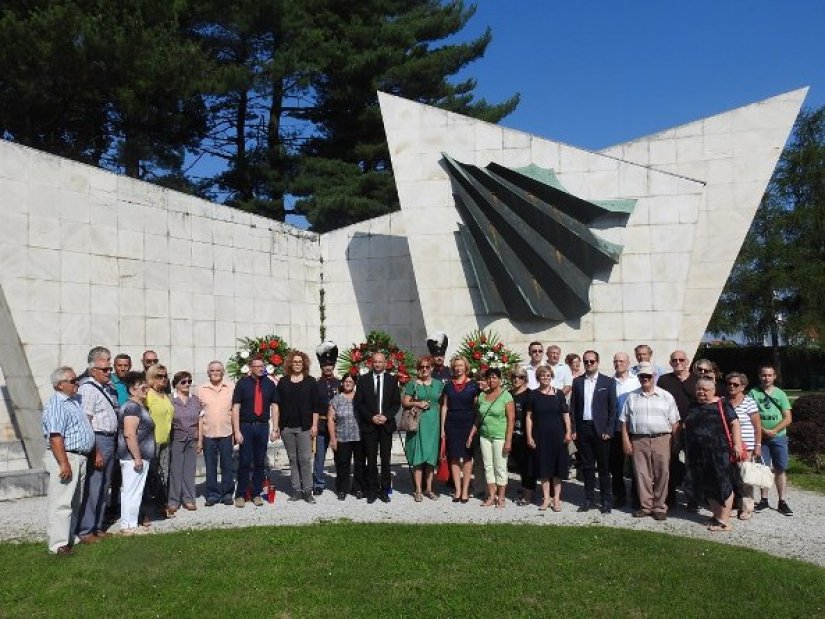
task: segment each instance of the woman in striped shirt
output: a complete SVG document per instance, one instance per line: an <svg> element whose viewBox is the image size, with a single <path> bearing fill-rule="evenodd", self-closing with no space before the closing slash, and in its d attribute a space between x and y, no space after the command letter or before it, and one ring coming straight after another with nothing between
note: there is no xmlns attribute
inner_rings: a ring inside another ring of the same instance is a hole
<svg viewBox="0 0 825 619"><path fill-rule="evenodd" d="M748 383L747 375L739 372L732 372L727 374L725 378L728 402L733 406L740 423L740 430L743 443L747 446L748 456L761 457L761 426L758 405L754 399L744 393ZM754 506L754 487L749 485L743 485L743 493L738 513L739 520L747 520L752 517Z"/></svg>

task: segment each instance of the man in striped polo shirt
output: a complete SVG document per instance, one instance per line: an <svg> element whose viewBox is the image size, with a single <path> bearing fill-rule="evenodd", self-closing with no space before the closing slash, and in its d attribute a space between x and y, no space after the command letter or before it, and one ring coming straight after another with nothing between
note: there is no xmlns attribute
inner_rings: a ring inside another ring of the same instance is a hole
<svg viewBox="0 0 825 619"><path fill-rule="evenodd" d="M42 424L43 432L48 444L44 459L44 465L50 475L47 494L47 531L49 551L59 555L71 554L75 536L74 532L81 507L88 455L95 449L95 435L89 420L82 410L77 392L78 379L72 368L65 366L56 369L51 375L51 382L56 393L50 398L43 411Z"/></svg>

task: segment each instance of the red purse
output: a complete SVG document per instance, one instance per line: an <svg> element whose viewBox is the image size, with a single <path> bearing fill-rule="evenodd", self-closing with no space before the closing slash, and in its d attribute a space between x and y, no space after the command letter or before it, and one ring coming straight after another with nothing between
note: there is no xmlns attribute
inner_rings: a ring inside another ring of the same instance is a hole
<svg viewBox="0 0 825 619"><path fill-rule="evenodd" d="M450 474L446 452L446 446L445 441L441 441L440 446L438 465L436 473L436 479L441 482L445 482L449 480Z"/></svg>

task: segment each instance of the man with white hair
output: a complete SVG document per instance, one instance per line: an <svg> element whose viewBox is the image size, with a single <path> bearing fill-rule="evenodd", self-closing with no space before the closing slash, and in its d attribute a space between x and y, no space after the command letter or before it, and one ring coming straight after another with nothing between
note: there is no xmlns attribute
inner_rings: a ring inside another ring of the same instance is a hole
<svg viewBox="0 0 825 619"><path fill-rule="evenodd" d="M50 379L55 392L43 409L42 426L44 436L47 440L47 450L44 457L44 465L49 474L47 497L47 535L49 552L59 555L71 555L74 541L76 524L80 514L88 458L95 448L95 437L91 424L81 408L77 390L78 379L73 369L63 365L52 372Z"/></svg>
<svg viewBox="0 0 825 619"><path fill-rule="evenodd" d="M554 344L547 347L547 358L548 364L553 370L553 375L552 386L562 391L565 397L568 397L572 389L573 377L570 367L561 359L561 348Z"/></svg>
<svg viewBox="0 0 825 619"><path fill-rule="evenodd" d="M112 368L110 351L104 347L94 347L88 353L88 377L83 380L78 390L82 403L83 410L89 419L95 435L96 452L101 458L93 465L89 462L91 470L87 473L84 495L84 505L78 531L81 543L87 544L94 543L107 536L104 525L106 502L112 476L118 427L118 415L119 409L117 393L110 383Z"/></svg>

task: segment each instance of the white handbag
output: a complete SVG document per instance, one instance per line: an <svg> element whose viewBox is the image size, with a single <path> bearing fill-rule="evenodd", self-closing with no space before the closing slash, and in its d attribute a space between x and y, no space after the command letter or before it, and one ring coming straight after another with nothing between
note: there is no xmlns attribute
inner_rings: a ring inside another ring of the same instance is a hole
<svg viewBox="0 0 825 619"><path fill-rule="evenodd" d="M774 484L774 475L772 471L769 467L762 463L761 458L757 459L753 458L749 461L740 463L740 471L744 484L756 487L768 489L772 488Z"/></svg>

